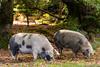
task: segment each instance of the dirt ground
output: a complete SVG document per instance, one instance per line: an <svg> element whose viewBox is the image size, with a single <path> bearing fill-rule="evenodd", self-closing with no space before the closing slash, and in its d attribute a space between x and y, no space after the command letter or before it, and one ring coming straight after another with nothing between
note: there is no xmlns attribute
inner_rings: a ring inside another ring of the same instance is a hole
<svg viewBox="0 0 100 67"><path fill-rule="evenodd" d="M91 56L93 57L89 59L85 59L83 55L80 53L78 54L78 58L74 59L72 59L73 55L73 53L69 50L65 50L63 51L63 55L60 57L56 56L55 59L57 62L55 63L57 63L61 62L59 63L63 62L62 63L66 61L67 60L72 60L73 62L73 60L77 62L78 61L83 60L89 63L91 63L100 64L100 49L99 47L96 51L94 56ZM10 55L8 50L0 49L0 64L9 63L13 63L26 62L32 62L33 60L32 55L27 54L29 55L26 54L22 55L19 54L18 56L20 60L16 61L12 60L11 56Z"/></svg>

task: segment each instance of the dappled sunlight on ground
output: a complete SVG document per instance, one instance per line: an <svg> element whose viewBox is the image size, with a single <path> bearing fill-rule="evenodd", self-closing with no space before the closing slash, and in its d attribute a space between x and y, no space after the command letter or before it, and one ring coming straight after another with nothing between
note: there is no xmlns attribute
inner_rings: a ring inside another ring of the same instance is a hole
<svg viewBox="0 0 100 67"><path fill-rule="evenodd" d="M27 25L27 22L21 21L13 21L13 25ZM29 22L29 25L41 24L39 22Z"/></svg>

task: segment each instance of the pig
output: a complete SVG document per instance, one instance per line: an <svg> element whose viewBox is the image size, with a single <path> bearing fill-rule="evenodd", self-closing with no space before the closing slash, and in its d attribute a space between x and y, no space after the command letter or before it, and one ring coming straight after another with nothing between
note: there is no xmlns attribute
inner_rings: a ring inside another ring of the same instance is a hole
<svg viewBox="0 0 100 67"><path fill-rule="evenodd" d="M35 33L18 33L16 34L15 34L10 38L8 48L10 52L13 59L17 59L17 55L20 53L25 53L25 54L29 53L33 55L34 60L36 60L38 56L44 59L44 60L51 61L53 58L54 60L54 51L58 56L59 54L58 50L57 52L56 49L53 48L53 47L47 38L47 37L41 34Z"/></svg>
<svg viewBox="0 0 100 67"><path fill-rule="evenodd" d="M94 52L94 51L90 43L86 37L82 34L78 32L70 30L63 29L58 31L54 34L54 38L55 44L58 49L61 55L62 53L63 48L67 48L71 49L74 54L75 58L76 57L78 52L80 52L85 56L83 57L88 58L95 53Z"/></svg>

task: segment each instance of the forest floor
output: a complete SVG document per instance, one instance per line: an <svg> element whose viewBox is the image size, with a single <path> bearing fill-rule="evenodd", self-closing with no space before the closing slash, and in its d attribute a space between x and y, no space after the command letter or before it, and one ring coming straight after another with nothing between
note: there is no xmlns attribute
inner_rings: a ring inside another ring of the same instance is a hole
<svg viewBox="0 0 100 67"><path fill-rule="evenodd" d="M42 65L46 65L46 63L44 63L44 60L41 59L38 59L38 60L42 60L42 61L37 61L37 62L33 61L33 58L31 54L24 54L24 55L19 54L18 56L21 59L17 61L12 60L11 56L10 56L9 50L7 49L5 50L5 49L0 49L0 67L14 67L15 66L15 67L48 67L48 66L41 66L41 63ZM87 59L84 58L84 56L80 53L78 54L78 58L72 59L73 56L73 54L71 50L66 50L66 49L63 50L63 55L60 58L59 56L55 56L55 60L53 61L53 64L55 64L55 66L49 66L49 67L64 67L64 66L56 66L56 65L58 65L63 63L66 63L67 62L67 63L70 63L71 62L71 65L74 63L76 64L81 64L82 63L83 64L83 63L87 65L92 65L92 64L96 64L99 65L99 66L87 66L87 67L100 67L100 47L99 47L95 49L95 55L92 56L91 58ZM31 31L34 31L35 29L38 30L36 32L39 32L44 34L48 34L48 33L54 34L55 27L53 28L53 27L50 28L50 27L48 28L48 25L42 25L42 26L37 25L37 26L36 25L32 27L30 26L30 29ZM13 28L13 31L15 31L15 34L17 29L17 32L25 32L23 31L23 28L25 28L25 27L20 26L19 27L15 25ZM37 63L35 66L30 66L30 65L33 65L34 64L34 62ZM100 40L99 41L97 41L97 44L99 44L100 45ZM83 66L79 66L79 67L83 67ZM44 27L44 29L41 29L42 28ZM20 31L18 31L18 28ZM37 66L37 64L40 64ZM26 65L29 65L29 66L26 66ZM71 67L71 66L68 66L68 67ZM72 66L72 67L75 67L75 66ZM52 31L53 33L50 32ZM58 29L57 27L56 29ZM40 28L41 30L39 30ZM35 27L33 28L33 27ZM26 64L24 65L24 64ZM63 65L65 65L63 64ZM5 65L7 65L5 66ZM18 65L20 65L18 66ZM76 66L76 67L78 67ZM46 29L47 29L47 30ZM42 30L42 31L41 31ZM45 30L46 30L46 31ZM48 30L49 30L49 31ZM12 66L13 65L13 66ZM65 66L66 67L66 66ZM86 67L86 66L85 67Z"/></svg>
<svg viewBox="0 0 100 67"><path fill-rule="evenodd" d="M100 48L99 48L97 49L96 50L95 55L94 55L89 59L85 59L83 55L80 53L78 54L78 58L74 59L72 59L73 55L73 53L69 50L65 50L63 51L63 55L60 57L56 56L54 62L53 61L54 64L65 63L67 61L73 62L76 63L80 63L80 61L82 61L86 63L87 64L96 64L100 65ZM24 55L19 54L18 57L21 59L17 61L12 60L11 56L10 55L9 50L7 50L1 49L0 52L0 66L2 67L2 64L7 64L5 65L9 64L14 63L12 64L23 63L35 62L34 60L33 62L33 58L32 55L28 54L24 54ZM42 62L42 61L41 60L41 62Z"/></svg>

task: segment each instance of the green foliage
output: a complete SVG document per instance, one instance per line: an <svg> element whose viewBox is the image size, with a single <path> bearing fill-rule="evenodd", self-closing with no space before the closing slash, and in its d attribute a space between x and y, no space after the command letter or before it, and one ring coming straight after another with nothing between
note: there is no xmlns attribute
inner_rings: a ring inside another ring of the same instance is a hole
<svg viewBox="0 0 100 67"><path fill-rule="evenodd" d="M95 1L95 0L90 1L92 0L74 0L70 1L62 0L67 6L69 14L71 17L76 18L77 16L78 20L78 24L76 24L73 20L73 23L68 23L69 26L71 26L69 27L73 29L73 26L77 28L76 29L84 30L85 31L89 33L97 33L98 30L99 32L100 26L100 11L99 7L96 6L100 5L100 0L98 3L98 0ZM69 19L71 19L70 16Z"/></svg>
<svg viewBox="0 0 100 67"><path fill-rule="evenodd" d="M23 2L26 2L24 0L20 0L20 1L15 0L14 7L14 11L17 12L22 13L26 15L32 15L32 10L27 7L29 6L25 6L27 5Z"/></svg>
<svg viewBox="0 0 100 67"><path fill-rule="evenodd" d="M34 31L45 35L49 35L50 31L46 29L44 29L41 27L40 27Z"/></svg>
<svg viewBox="0 0 100 67"><path fill-rule="evenodd" d="M79 31L79 25L77 20L79 19L76 18L71 18L68 20L67 27L68 29L77 31L78 29Z"/></svg>
<svg viewBox="0 0 100 67"><path fill-rule="evenodd" d="M13 18L13 0L7 1L9 0L1 0L0 3L0 28L1 28L7 24L12 24Z"/></svg>
<svg viewBox="0 0 100 67"><path fill-rule="evenodd" d="M8 46L8 40L3 37L0 35L0 48L7 48Z"/></svg>
<svg viewBox="0 0 100 67"><path fill-rule="evenodd" d="M73 24L72 21L68 21L70 23L66 24L69 26L65 26L69 28L69 29L73 29L75 30L81 28L79 29L83 29L86 31L89 31L96 32L100 31L99 29L100 25L100 17L99 19L100 13L100 6L99 8L100 4L100 1L98 0L91 0L93 1L89 0L79 0L81 1L74 0L68 3L67 6L60 3L62 2L59 0L15 0L15 8L16 8L20 11L25 14L31 15L35 15L40 16L44 13L39 11L40 10L31 9L28 7L30 6L32 7L37 7L41 9L44 9L50 12L50 13L54 13L55 12L54 16L55 15L62 17L66 17L65 16L67 17L67 14L70 13L72 13L74 18L76 18L75 15L78 16L79 16L79 12L80 13L82 14L80 14L83 19L78 19L82 21L78 23L74 22L73 18L72 20L73 20ZM42 23L43 20L43 23L47 23L49 21L44 21L43 17L42 20L40 17ZM96 25L92 27L94 28L92 30L90 25ZM61 0L64 1L66 2L66 0ZM29 5L29 6L25 6L27 5L25 4ZM68 5L71 4L73 5ZM96 6L96 10L95 8ZM83 28L87 28L85 29ZM73 8L70 8L71 7ZM69 12L68 11L69 9Z"/></svg>
<svg viewBox="0 0 100 67"><path fill-rule="evenodd" d="M98 48L100 48L100 38L95 38L95 42L92 43L93 49L96 50Z"/></svg>
<svg viewBox="0 0 100 67"><path fill-rule="evenodd" d="M7 44L6 46L7 42L5 45L5 42L1 41L0 48L0 49L3 48L7 48Z"/></svg>
<svg viewBox="0 0 100 67"><path fill-rule="evenodd" d="M100 4L100 0L85 0L85 2L89 3L87 5L90 9L91 7L90 12L89 10L87 14L84 18L83 21L82 25L83 24L82 26L86 25L89 26L85 28L87 28L87 31L89 31L93 33L100 33L100 6L99 8ZM92 25L92 29L91 27Z"/></svg>
<svg viewBox="0 0 100 67"><path fill-rule="evenodd" d="M0 48L7 48L8 42L7 38L4 36L6 36L8 35L2 36L3 32L7 31L8 27L9 29L13 22L13 0L0 0Z"/></svg>

